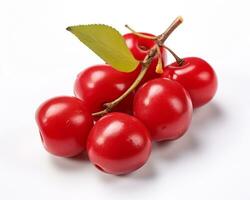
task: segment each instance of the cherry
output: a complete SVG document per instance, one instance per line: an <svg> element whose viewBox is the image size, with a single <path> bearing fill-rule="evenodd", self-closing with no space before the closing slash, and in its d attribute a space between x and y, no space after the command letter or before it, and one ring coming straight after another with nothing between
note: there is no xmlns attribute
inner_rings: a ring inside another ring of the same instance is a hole
<svg viewBox="0 0 250 200"><path fill-rule="evenodd" d="M164 69L164 73L162 76L170 79L175 80L182 84L189 93L191 97L194 108L199 107L205 104L211 100L214 96L216 92L217 88L217 78L215 73L212 67L205 61L200 58L194 57L183 58L184 64L180 65L176 62L169 65Z"/></svg>
<svg viewBox="0 0 250 200"><path fill-rule="evenodd" d="M36 121L38 125L43 145L48 152L57 156L68 157L76 156L84 150L86 149L86 142L89 132L93 125L92 117L90 113L86 108L83 102L78 99L74 97L60 96L62 97L56 97L46 101L39 107L36 113Z"/></svg>
<svg viewBox="0 0 250 200"><path fill-rule="evenodd" d="M142 61L146 56L150 49L155 45L155 41L151 39L145 38L138 36L133 33L129 33L124 35L123 36L128 47L132 53L135 59L139 60L137 61ZM156 55L153 59L147 72L140 84L141 85L151 79L160 77L160 74L157 74L155 71L158 61L158 56ZM164 48L160 48L162 57L162 60L163 64L167 62L166 57L166 52ZM139 65L135 71L134 73L138 74L139 73L141 69L141 65ZM154 36L154 35L147 33L140 33L147 36Z"/></svg>
<svg viewBox="0 0 250 200"><path fill-rule="evenodd" d="M87 150L90 161L99 169L105 172L117 175L129 173L143 166L147 160L150 154L151 150L151 142L148 130L139 120L132 116L123 113L113 112L115 113L110 113L98 120L92 129L89 135L87 146Z"/></svg>
<svg viewBox="0 0 250 200"><path fill-rule="evenodd" d="M150 81L144 84L137 92L134 99L134 107L133 105L134 116L141 120L149 130L151 134L152 139L156 141L169 140L176 139L183 135L188 128L190 124L192 116L192 103L189 95L182 85L175 81L168 79L159 78Z"/></svg>
<svg viewBox="0 0 250 200"><path fill-rule="evenodd" d="M75 96L84 101L89 109L92 113L97 112L103 109L103 104L113 100L117 98L125 92L133 82L137 75L134 73L126 73L118 71L108 65L96 65L83 70L77 77L75 83L74 90ZM128 97L115 107L115 111L120 111L128 113L131 113L132 109L132 104L134 93L131 93Z"/></svg>

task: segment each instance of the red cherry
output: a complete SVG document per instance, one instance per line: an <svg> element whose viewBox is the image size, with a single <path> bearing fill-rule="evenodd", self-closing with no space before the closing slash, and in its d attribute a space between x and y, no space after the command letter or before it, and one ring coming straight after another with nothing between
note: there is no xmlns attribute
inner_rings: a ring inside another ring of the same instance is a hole
<svg viewBox="0 0 250 200"><path fill-rule="evenodd" d="M126 91L136 78L136 74L132 73L126 73L118 71L108 65L96 65L91 67L90 67L80 73L77 77L74 88L74 92L77 97L85 102L87 107L92 113L95 112L103 110L103 104L114 100L124 93ZM132 93L118 105L115 108L116 111L120 111L130 113L132 109L132 100L135 93Z"/></svg>
<svg viewBox="0 0 250 200"><path fill-rule="evenodd" d="M132 33L128 33L123 36L128 47L132 53L135 59L139 60L137 61L142 61L146 56L150 49L155 45L155 41L154 40L140 37ZM152 61L150 66L146 74L140 84L141 85L149 80L160 77L160 74L157 74L155 71L158 61L158 57L156 56L155 56ZM167 63L166 56L166 52L164 48L159 48L161 49L162 59L163 64L166 63ZM136 75L137 73L137 76L141 69L141 65L139 65L135 71ZM141 33L148 36L154 36L154 35L147 33Z"/></svg>
<svg viewBox="0 0 250 200"><path fill-rule="evenodd" d="M191 97L194 108L201 106L209 102L214 96L216 92L217 88L217 78L215 73L212 67L205 61L199 58L193 57L184 58L184 62L180 67L176 62L169 65L164 69L164 73L162 77L165 77L170 79L175 80L182 84L189 93Z"/></svg>
<svg viewBox="0 0 250 200"><path fill-rule="evenodd" d="M146 128L139 120L132 116L123 113L113 112L115 113L110 113L103 117L98 121L96 123L90 133L88 138L87 149L90 161L99 169L107 173L116 174L116 175L129 173L143 166L147 160L150 154L151 150L151 142L148 130Z"/></svg>
<svg viewBox="0 0 250 200"><path fill-rule="evenodd" d="M190 124L192 116L192 105L190 97L188 93L181 84L175 81L168 79L159 78L150 81L143 85L137 92L134 99L134 116L141 120L149 130L153 139L157 141L168 140L176 139L183 135L188 128Z"/></svg>
<svg viewBox="0 0 250 200"><path fill-rule="evenodd" d="M83 151L86 147L86 140L90 130L93 125L93 121L92 117L90 113L86 108L82 101L74 97L61 96L63 97L56 97L46 101L39 107L36 113L36 121L38 125L40 132L41 138L44 146L47 151L57 156L68 157L76 156Z"/></svg>

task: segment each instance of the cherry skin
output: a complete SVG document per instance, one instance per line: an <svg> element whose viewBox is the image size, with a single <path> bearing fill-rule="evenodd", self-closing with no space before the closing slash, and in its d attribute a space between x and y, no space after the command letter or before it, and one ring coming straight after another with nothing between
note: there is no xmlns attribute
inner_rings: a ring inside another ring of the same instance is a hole
<svg viewBox="0 0 250 200"><path fill-rule="evenodd" d="M39 107L36 113L36 121L38 125L40 132L42 142L46 150L52 154L63 157L71 157L75 156L79 154L86 149L86 143L87 137L93 125L93 120L91 115L82 101L74 97L62 96L60 97L56 97L46 101Z"/></svg>
<svg viewBox="0 0 250 200"><path fill-rule="evenodd" d="M134 99L134 107L133 105L134 116L144 123L149 130L151 134L152 139L156 141L171 140L176 139L180 137L185 133L189 126L191 121L192 115L192 103L189 95L182 85L175 81L168 79L159 78L150 81L144 84L137 92Z"/></svg>
<svg viewBox="0 0 250 200"><path fill-rule="evenodd" d="M131 172L143 166L147 160L151 152L151 142L149 133L147 129L139 120L132 116L122 113L114 112L108 114L100 119L96 123L92 129L89 135L87 146L87 150L90 161L99 169L107 173L117 175L126 174Z"/></svg>
<svg viewBox="0 0 250 200"><path fill-rule="evenodd" d="M140 37L132 33L130 33L123 35L123 36L128 47L136 60L141 61L145 58L150 49L155 45L155 41L154 40ZM140 85L141 85L149 80L160 77L160 74L157 74L155 71L158 62L158 58L159 57L155 56L152 61L149 68ZM160 48L162 57L163 67L165 62L166 64L167 62L166 51L164 48ZM138 75L141 69L141 65L139 65L135 71L136 74ZM154 36L154 35L147 33L141 33L148 36Z"/></svg>
<svg viewBox="0 0 250 200"><path fill-rule="evenodd" d="M92 113L97 112L103 110L104 103L110 102L114 100L124 93L130 86L136 78L136 74L132 73L126 73L118 71L108 65L95 65L84 70L78 75L75 82L74 91L76 97L77 97L86 103L86 105ZM132 93L118 105L117 105L114 110L128 113L132 113L132 109L133 99L134 93Z"/></svg>
<svg viewBox="0 0 250 200"><path fill-rule="evenodd" d="M214 96L216 92L217 88L217 77L212 67L205 61L199 58L195 57L187 57L189 58L184 58L184 62L180 67L176 62L169 65L164 69L164 74L161 76L177 81L182 84L189 93L191 97L194 109L195 108L199 107L209 102Z"/></svg>

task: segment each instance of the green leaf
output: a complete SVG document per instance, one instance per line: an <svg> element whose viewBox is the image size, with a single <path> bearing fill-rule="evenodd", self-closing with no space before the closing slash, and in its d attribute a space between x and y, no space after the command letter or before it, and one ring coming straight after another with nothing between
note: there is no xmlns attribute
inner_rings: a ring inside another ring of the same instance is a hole
<svg viewBox="0 0 250 200"><path fill-rule="evenodd" d="M92 24L88 25L71 26L66 29L71 32L82 42L89 48L94 52L107 63L116 69L120 71L127 72L131 72L136 68L139 63L133 56L126 44L121 34L115 29L109 26L100 24Z"/></svg>

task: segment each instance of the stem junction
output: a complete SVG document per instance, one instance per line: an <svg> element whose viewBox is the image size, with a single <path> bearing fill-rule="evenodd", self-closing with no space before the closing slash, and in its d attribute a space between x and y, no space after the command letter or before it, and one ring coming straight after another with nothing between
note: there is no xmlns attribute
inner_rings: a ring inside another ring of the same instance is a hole
<svg viewBox="0 0 250 200"><path fill-rule="evenodd" d="M142 68L138 76L129 88L120 96L116 99L110 102L104 104L104 109L101 111L93 113L92 116L102 116L108 113L125 98L136 88L143 78L147 71L154 57L158 52L159 45L161 48L161 46L165 48L164 43L166 40L170 35L183 21L182 17L178 16L172 23L161 35L155 37L151 37L147 39L154 39L157 43L151 48L146 56L143 61L141 61ZM127 25L125 26L134 33L139 36L141 36L141 34L136 32ZM144 37L143 33L141 37Z"/></svg>

